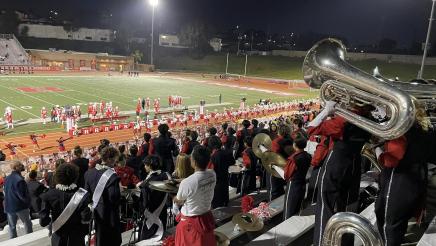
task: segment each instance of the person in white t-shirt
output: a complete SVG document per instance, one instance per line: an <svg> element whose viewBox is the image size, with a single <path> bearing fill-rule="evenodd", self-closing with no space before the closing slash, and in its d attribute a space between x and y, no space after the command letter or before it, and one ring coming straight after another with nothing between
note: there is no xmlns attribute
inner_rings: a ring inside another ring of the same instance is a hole
<svg viewBox="0 0 436 246"><path fill-rule="evenodd" d="M191 155L191 164L195 171L192 175L182 181L179 187L177 195L172 201L177 205L182 206L181 211L177 217L178 224L176 228L175 243L176 246L191 246L216 245L214 233L215 223L211 210L211 203L213 198L216 181L215 171L206 169L210 159L210 151L205 147L198 144L194 149Z"/></svg>

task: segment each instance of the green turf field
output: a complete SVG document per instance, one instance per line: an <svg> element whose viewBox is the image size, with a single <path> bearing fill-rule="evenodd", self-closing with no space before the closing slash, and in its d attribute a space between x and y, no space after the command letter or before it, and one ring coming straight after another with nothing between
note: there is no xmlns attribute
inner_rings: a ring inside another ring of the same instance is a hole
<svg viewBox="0 0 436 246"><path fill-rule="evenodd" d="M302 79L301 67L303 62L303 58L294 58L279 56L249 56L247 66L247 74L251 76L256 76L287 79ZM210 55L200 59L193 59L187 56L171 56L159 57L156 59L157 67L161 69L187 71L193 71L219 73L224 73L226 64L226 55ZM372 60L354 61L348 61L353 65L366 71L371 73L375 66L378 66L381 72L385 77L392 78L398 76L402 81L407 81L416 77L420 67L419 65L400 63L391 63L383 62L371 59ZM244 74L245 56L230 55L229 62L228 72L236 74ZM425 66L424 78L436 78L436 66Z"/></svg>
<svg viewBox="0 0 436 246"><path fill-rule="evenodd" d="M114 107L118 106L121 111L134 111L138 97L161 98L161 108L168 107L168 95L178 95L184 97L184 105L198 105L200 100L205 99L207 104L218 104L218 95L221 93L223 105L209 107L208 110L221 110L225 107L239 107L240 98L246 97L249 105L256 103L261 98L270 98L276 101L282 101L300 98L314 98L318 92L311 92L307 89L295 91L303 96L297 97L282 96L263 92L207 84L189 79L173 79L166 77L149 76L134 78L122 76L36 76L9 76L0 77L0 109L3 113L7 105L13 107L14 120L40 119L40 111L43 106L50 110L53 105L82 105L82 114L87 115L87 106L88 102L112 101ZM14 134L36 130L43 128L51 131L60 129L59 124L49 124L45 126L38 124L29 124L15 128ZM44 90L39 92L25 92L30 89ZM48 86L56 91L46 90Z"/></svg>

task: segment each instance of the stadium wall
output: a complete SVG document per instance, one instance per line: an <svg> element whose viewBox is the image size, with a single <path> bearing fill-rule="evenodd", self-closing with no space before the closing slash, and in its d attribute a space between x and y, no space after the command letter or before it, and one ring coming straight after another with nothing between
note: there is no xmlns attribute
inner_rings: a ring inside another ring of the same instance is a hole
<svg viewBox="0 0 436 246"><path fill-rule="evenodd" d="M347 59L353 60L355 61L372 59L386 62L390 63L391 62L399 63L416 64L421 64L422 56L410 55L387 54L367 53L357 53L349 52L347 55ZM273 56L301 57L305 57L308 51L299 51L277 50L273 50L272 53ZM436 58L432 57L428 57L426 60L426 65L436 65Z"/></svg>
<svg viewBox="0 0 436 246"><path fill-rule="evenodd" d="M25 36L40 38L49 38L71 40L93 41L106 42L112 42L114 38L114 31L107 29L100 29L80 28L73 30L67 30L62 26L58 26L35 24L20 24L18 27L19 33L25 33Z"/></svg>
<svg viewBox="0 0 436 246"><path fill-rule="evenodd" d="M85 71L91 70L108 71L127 71L133 69L133 57L112 55L105 53L88 53L84 52L62 51L39 50L33 49L29 49L28 52L30 56L32 64L38 67L47 67L51 70L62 70Z"/></svg>

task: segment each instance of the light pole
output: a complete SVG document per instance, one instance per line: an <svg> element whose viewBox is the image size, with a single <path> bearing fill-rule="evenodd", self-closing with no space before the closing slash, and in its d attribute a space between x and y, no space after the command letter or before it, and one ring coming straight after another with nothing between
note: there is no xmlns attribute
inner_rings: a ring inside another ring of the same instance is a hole
<svg viewBox="0 0 436 246"><path fill-rule="evenodd" d="M158 0L149 0L149 3L152 7L152 18L151 35L151 47L150 64L153 65L154 65L153 61L154 43L154 23L155 9L158 4Z"/></svg>
<svg viewBox="0 0 436 246"><path fill-rule="evenodd" d="M431 31L433 19L433 17L435 5L436 0L432 0L432 5L428 28L424 50L421 65L420 70L418 74L418 78L421 79L422 79L423 75L424 67L427 54L428 47L430 38Z"/></svg>

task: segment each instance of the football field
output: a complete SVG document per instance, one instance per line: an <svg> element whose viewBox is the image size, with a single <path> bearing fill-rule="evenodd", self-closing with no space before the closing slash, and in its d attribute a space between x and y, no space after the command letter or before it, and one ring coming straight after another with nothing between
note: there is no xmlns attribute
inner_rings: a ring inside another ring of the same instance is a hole
<svg viewBox="0 0 436 246"><path fill-rule="evenodd" d="M12 132L7 134L17 134L31 132L35 130L45 130L49 131L60 130L59 124L48 124L44 126L40 123L31 123L40 118L40 109L45 106L49 112L54 105L81 105L82 114L86 116L87 112L87 104L91 102L112 102L113 106L118 106L121 113L133 115L138 97L143 98L149 97L152 101L155 97L161 99L161 108L168 108L168 95L182 96L184 105L194 108L199 105L200 100L205 100L208 110L221 110L225 107L239 107L240 99L246 97L248 105L252 105L262 99L270 98L274 101L286 101L316 97L317 93L309 90L304 83L280 84L274 84L266 81L262 82L246 80L231 80L217 79L213 76L169 74L151 74L138 77L129 77L125 75L109 76L105 74L79 76L73 75L21 75L0 77L0 109L3 115L5 107L10 106L13 110L14 121L25 123L19 126ZM86 125L90 122L80 122L79 127ZM219 94L222 94L222 104L219 104Z"/></svg>

